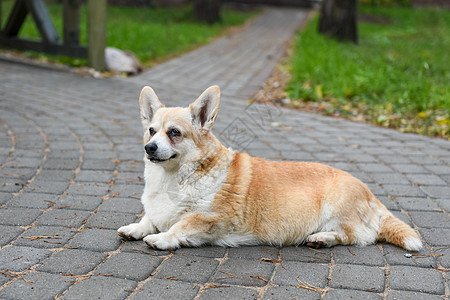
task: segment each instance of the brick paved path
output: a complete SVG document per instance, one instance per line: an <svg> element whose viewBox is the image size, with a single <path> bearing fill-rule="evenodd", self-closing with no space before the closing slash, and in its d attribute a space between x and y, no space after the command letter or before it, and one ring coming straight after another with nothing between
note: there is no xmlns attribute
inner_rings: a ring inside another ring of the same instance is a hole
<svg viewBox="0 0 450 300"><path fill-rule="evenodd" d="M130 79L104 79L81 78L69 74L0 62L0 299L114 299L243 298L282 299L349 299L448 299L449 290L446 269L450 268L450 187L450 142L418 136L327 117L257 105L248 106L246 100L258 88L282 54L287 42L306 15L304 11L272 9L243 31L157 67L140 76ZM408 256L404 250L384 243L363 248L342 246L314 251L305 246L278 248L264 246L235 248L204 247L197 249L186 248L173 252L150 250L142 241L122 242L117 235L116 228L139 219L142 207L138 199L142 190L143 155L137 98L143 83L152 85L165 103L171 105L188 105L207 85L222 84L223 103L214 132L227 144L255 155L278 160L320 161L348 171L368 184L375 194L398 216L418 229L427 247L418 255ZM300 281L315 286L314 290L298 288Z"/></svg>

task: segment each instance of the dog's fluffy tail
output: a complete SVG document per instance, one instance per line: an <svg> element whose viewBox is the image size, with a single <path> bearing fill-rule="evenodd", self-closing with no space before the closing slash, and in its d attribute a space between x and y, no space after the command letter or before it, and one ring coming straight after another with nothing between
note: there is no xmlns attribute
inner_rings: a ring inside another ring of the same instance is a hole
<svg viewBox="0 0 450 300"><path fill-rule="evenodd" d="M423 246L421 241L415 230L405 223L393 215L389 212L387 212L386 216L381 219L380 230L378 237L378 240L387 242L403 248L410 251L416 251L420 250Z"/></svg>

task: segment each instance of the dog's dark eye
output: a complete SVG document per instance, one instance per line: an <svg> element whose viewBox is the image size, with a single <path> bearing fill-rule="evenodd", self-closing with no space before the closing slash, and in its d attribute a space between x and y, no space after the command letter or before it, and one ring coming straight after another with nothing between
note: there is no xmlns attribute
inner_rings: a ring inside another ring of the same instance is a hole
<svg viewBox="0 0 450 300"><path fill-rule="evenodd" d="M174 128L172 129L168 132L168 136L171 137L177 137L181 135L180 131Z"/></svg>
<svg viewBox="0 0 450 300"><path fill-rule="evenodd" d="M155 132L154 128L151 127L149 130L149 132L151 136L155 135L156 131Z"/></svg>

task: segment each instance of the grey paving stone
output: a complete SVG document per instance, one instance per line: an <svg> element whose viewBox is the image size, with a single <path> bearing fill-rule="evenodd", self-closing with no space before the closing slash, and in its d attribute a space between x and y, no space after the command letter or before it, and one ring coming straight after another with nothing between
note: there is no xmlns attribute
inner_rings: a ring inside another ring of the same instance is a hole
<svg viewBox="0 0 450 300"><path fill-rule="evenodd" d="M432 198L449 199L450 199L450 187L446 186L421 186L420 189L427 195Z"/></svg>
<svg viewBox="0 0 450 300"><path fill-rule="evenodd" d="M45 225L67 227L80 227L90 215L90 213L85 211L66 209L52 209L43 214L36 222L37 225Z"/></svg>
<svg viewBox="0 0 450 300"><path fill-rule="evenodd" d="M440 178L439 176L432 174L407 174L408 179L412 181L413 183L421 185L430 185L437 186L441 185L443 186L447 186L447 183Z"/></svg>
<svg viewBox="0 0 450 300"><path fill-rule="evenodd" d="M329 283L331 287L341 289L371 290L377 292L383 292L385 288L385 272L377 267L371 267L355 265L337 265L334 269L331 275L331 278Z"/></svg>
<svg viewBox="0 0 450 300"><path fill-rule="evenodd" d="M261 246L257 247L249 246L241 246L243 247L239 247L229 248L228 257L237 258L254 258L258 259L263 258L273 258L277 259L278 257L279 249L274 247L268 246Z"/></svg>
<svg viewBox="0 0 450 300"><path fill-rule="evenodd" d="M9 208L4 208L0 209L0 224L9 225L13 225L24 226L29 225L34 222L42 212L38 209L27 208L19 207L11 207Z"/></svg>
<svg viewBox="0 0 450 300"><path fill-rule="evenodd" d="M100 197L93 196L77 195L67 195L59 201L55 207L56 209L61 208L59 209L64 209L85 210L91 211L95 210L102 202L104 200Z"/></svg>
<svg viewBox="0 0 450 300"><path fill-rule="evenodd" d="M393 197L422 197L426 196L424 192L423 192L419 189L411 185L386 184L383 184L383 188L388 194L389 195Z"/></svg>
<svg viewBox="0 0 450 300"><path fill-rule="evenodd" d="M32 266L36 264L51 254L51 252L47 250L27 247L11 246L12 247L7 247L0 250L0 270L6 270L18 272L23 271Z"/></svg>
<svg viewBox="0 0 450 300"><path fill-rule="evenodd" d="M74 278L40 272L34 272L23 276L27 281L20 279L15 281L0 291L0 298L5 299L54 299L57 295L61 293L73 283Z"/></svg>
<svg viewBox="0 0 450 300"><path fill-rule="evenodd" d="M26 187L25 191L28 192L38 193L57 194L57 195L61 194L68 188L69 184L69 182L57 181L35 180L37 181L34 181Z"/></svg>
<svg viewBox="0 0 450 300"><path fill-rule="evenodd" d="M409 179L404 176L400 175L397 173L373 173L369 175L378 183L383 184L389 183L387 184L409 184Z"/></svg>
<svg viewBox="0 0 450 300"><path fill-rule="evenodd" d="M273 283L280 286L288 285L295 286L299 284L298 280L311 284L317 287L324 288L327 282L327 278L329 273L329 268L320 264L289 261L281 262L281 265L277 267L275 275L273 279Z"/></svg>
<svg viewBox="0 0 450 300"><path fill-rule="evenodd" d="M6 203L8 201L13 197L13 194L8 192L0 192L0 205L2 205Z"/></svg>
<svg viewBox="0 0 450 300"><path fill-rule="evenodd" d="M288 260L304 262L311 263L311 262L322 263L328 263L331 261L331 257L330 248L314 249L304 246L294 247L296 246L291 246L287 247L283 247L281 250L281 258L284 260Z"/></svg>
<svg viewBox="0 0 450 300"><path fill-rule="evenodd" d="M106 258L106 254L95 252L83 250L73 249L64 249L61 251L53 254L40 265L37 269L39 271L56 274L73 274L80 275L85 274L90 271L94 269L98 264Z"/></svg>
<svg viewBox="0 0 450 300"><path fill-rule="evenodd" d="M434 294L444 294L444 284L442 276L440 272L436 270L409 266L392 266L390 270L389 281L390 287L395 290L402 290L422 292Z"/></svg>
<svg viewBox="0 0 450 300"><path fill-rule="evenodd" d="M143 210L143 206L140 200L132 198L127 198L116 197L109 199L102 204L99 208L99 211L118 212L123 213L138 214L142 212Z"/></svg>
<svg viewBox="0 0 450 300"><path fill-rule="evenodd" d="M116 165L114 162L109 159L86 159L83 161L82 168L84 170L100 170L113 171Z"/></svg>
<svg viewBox="0 0 450 300"><path fill-rule="evenodd" d="M423 166L416 164L409 163L403 164L399 164L395 163L390 165L391 167L400 172L406 174L425 174L429 173L427 169L426 170Z"/></svg>
<svg viewBox="0 0 450 300"><path fill-rule="evenodd" d="M84 157L86 160L93 159L116 159L116 153L113 151L89 151L85 153Z"/></svg>
<svg viewBox="0 0 450 300"><path fill-rule="evenodd" d="M30 247L41 248L59 248L66 244L68 241L75 233L74 229L60 227L48 226L36 226L26 231L15 241L14 245L26 246Z"/></svg>
<svg viewBox="0 0 450 300"><path fill-rule="evenodd" d="M435 248L434 251L436 255L439 255L436 258L439 263L445 268L450 268L450 248Z"/></svg>
<svg viewBox="0 0 450 300"><path fill-rule="evenodd" d="M378 158L383 161L387 163L392 167L397 170L396 166L399 164L403 164L403 166L411 165L411 159L410 161L407 157L399 155L394 155L391 154L387 155L378 155ZM383 144L387 142L388 141L383 141ZM403 172L400 170L399 170L399 171Z"/></svg>
<svg viewBox="0 0 450 300"><path fill-rule="evenodd" d="M450 246L450 229L448 228L424 228L419 230L420 234L426 242L432 246Z"/></svg>
<svg viewBox="0 0 450 300"><path fill-rule="evenodd" d="M441 208L448 212L450 212L450 199L435 199L435 200L439 206Z"/></svg>
<svg viewBox="0 0 450 300"><path fill-rule="evenodd" d="M404 197L403 197L399 197L395 199L403 209L410 211L433 211L437 209L438 209L438 207L434 202L427 198Z"/></svg>
<svg viewBox="0 0 450 300"><path fill-rule="evenodd" d="M110 186L104 183L98 183L96 182L92 183L88 182L84 182L82 183L75 183L70 186L67 192L68 194L75 195L96 196L105 196L110 188Z"/></svg>
<svg viewBox="0 0 450 300"><path fill-rule="evenodd" d="M120 245L121 241L118 236L116 230L98 229L85 229L73 238L68 244L68 246L73 247L77 247L81 249L85 249L90 250L103 252L108 251L113 251L117 249Z"/></svg>
<svg viewBox="0 0 450 300"><path fill-rule="evenodd" d="M163 299L193 299L197 293L199 289L195 284L187 282L168 280L153 278L142 286L142 288L135 293L130 299L133 300L148 300L152 299L156 300Z"/></svg>
<svg viewBox="0 0 450 300"><path fill-rule="evenodd" d="M120 171L118 175L115 178L115 183L118 184L135 184L137 183L142 184L144 183L143 172L139 171L133 172Z"/></svg>
<svg viewBox="0 0 450 300"><path fill-rule="evenodd" d="M258 292L254 290L249 288L245 288L229 286L223 287L218 287L206 289L201 295L199 299L226 299L224 298L231 299L257 299Z"/></svg>
<svg viewBox="0 0 450 300"><path fill-rule="evenodd" d="M184 247L176 250L175 252L176 254L185 255L189 255L207 257L214 257L221 258L225 255L227 248L223 247L213 246L201 246L203 247L195 248L186 248Z"/></svg>
<svg viewBox="0 0 450 300"><path fill-rule="evenodd" d="M97 212L97 213L89 217L87 223L86 221L85 227L114 229L118 229L119 227L133 223L136 219L136 215L120 213L112 212Z"/></svg>
<svg viewBox="0 0 450 300"><path fill-rule="evenodd" d="M424 228L437 227L446 228L450 228L450 217L444 213L442 212L431 212L413 211L415 212L410 212L409 214L414 222L418 227Z"/></svg>
<svg viewBox="0 0 450 300"><path fill-rule="evenodd" d="M76 176L75 180L79 182L107 182L113 178L113 173L109 171L105 171L87 170L81 170Z"/></svg>
<svg viewBox="0 0 450 300"><path fill-rule="evenodd" d="M364 171L368 173L389 173L394 171L389 167L383 164L377 163L358 163L358 166Z"/></svg>
<svg viewBox="0 0 450 300"><path fill-rule="evenodd" d="M413 300L439 300L443 298L437 295L422 293L418 292L406 291L401 291L391 290L385 299L390 300L406 300L404 299Z"/></svg>
<svg viewBox="0 0 450 300"><path fill-rule="evenodd" d="M0 236L0 247L6 245L18 236L25 230L19 227L15 226L0 225L0 232L2 233Z"/></svg>
<svg viewBox="0 0 450 300"><path fill-rule="evenodd" d="M69 159L67 158L51 158L53 159L48 159L43 165L44 169L48 169L67 170L74 170L79 166L80 162L78 158Z"/></svg>
<svg viewBox="0 0 450 300"><path fill-rule="evenodd" d="M433 257L429 255L432 253L428 249L424 248L417 252L409 252L401 248L388 244L383 245L383 250L384 256L390 265L404 265L424 267L428 267L432 266L436 267L436 263ZM408 254L412 255L410 258Z"/></svg>
<svg viewBox="0 0 450 300"><path fill-rule="evenodd" d="M176 280L176 279L184 281L204 283L207 282L217 267L218 261L212 258L184 256L182 255L175 255L163 263L159 269L155 276L161 279L167 279L167 278Z"/></svg>
<svg viewBox="0 0 450 300"><path fill-rule="evenodd" d="M119 192L118 197L127 198L140 199L141 195L142 195L144 186L142 185L129 185L131 184L123 185L118 185L120 184L116 185L112 188L112 192Z"/></svg>
<svg viewBox="0 0 450 300"><path fill-rule="evenodd" d="M377 199L384 205L385 205L388 210L400 210L400 208L399 206L391 197L387 196L377 196Z"/></svg>
<svg viewBox="0 0 450 300"><path fill-rule="evenodd" d="M8 276L3 274L0 274L0 287L2 286L13 278L12 276Z"/></svg>
<svg viewBox="0 0 450 300"><path fill-rule="evenodd" d="M31 179L36 173L36 169L32 168L4 168L0 169L0 178L18 178L22 179L27 180Z"/></svg>
<svg viewBox="0 0 450 300"><path fill-rule="evenodd" d="M163 256L169 254L169 251L156 250L149 247L148 246L144 241L140 240L136 241L123 240L121 241L122 243L121 252L127 252L138 253L155 256ZM175 250L178 251L183 249L185 248L180 248L182 249Z"/></svg>
<svg viewBox="0 0 450 300"><path fill-rule="evenodd" d="M262 299L267 300L273 300L296 299L303 299L307 300L311 299L317 300L321 299L321 295L318 293L313 291L295 287L289 286L280 286L278 287L272 287L267 290Z"/></svg>
<svg viewBox="0 0 450 300"><path fill-rule="evenodd" d="M61 181L68 182L73 179L74 174L74 170L68 170L48 169L43 169L40 173L37 178L42 180L51 181Z"/></svg>
<svg viewBox="0 0 450 300"><path fill-rule="evenodd" d="M120 177L121 172L134 172L138 174L140 175L138 176L143 176L144 168L144 163L142 159L138 159L140 160L133 160L125 161L121 161L117 168L119 171L118 177L119 175Z"/></svg>
<svg viewBox="0 0 450 300"><path fill-rule="evenodd" d="M96 269L95 274L111 274L112 276L127 279L138 281L141 281L149 277L160 264L162 262L162 258L156 256L152 256L144 254L130 253L119 253L109 258Z"/></svg>
<svg viewBox="0 0 450 300"><path fill-rule="evenodd" d="M435 174L444 175L449 175L450 173L450 167L447 165L426 165L425 167L430 170Z"/></svg>
<svg viewBox="0 0 450 300"><path fill-rule="evenodd" d="M69 289L61 298L67 300L96 299L104 300L119 299L125 299L137 285L137 283L133 281L124 279L109 277L100 277L94 276L89 278L78 283Z"/></svg>
<svg viewBox="0 0 450 300"><path fill-rule="evenodd" d="M333 289L328 291L325 295L323 299L325 300L340 299L356 299L379 300L383 299L382 297L375 293L361 291L346 289Z"/></svg>
<svg viewBox="0 0 450 300"><path fill-rule="evenodd" d="M19 192L26 184L26 181L22 179L18 179L2 178L0 185L0 192L4 192L15 193Z"/></svg>
<svg viewBox="0 0 450 300"><path fill-rule="evenodd" d="M222 284L234 284L248 286L265 286L271 275L274 269L274 264L269 262L251 260L236 258L229 258L226 262L222 264L214 276L214 282ZM228 274L233 274L233 276Z"/></svg>
<svg viewBox="0 0 450 300"><path fill-rule="evenodd" d="M404 212L398 211L391 211L391 212L394 216L398 218L407 224L413 227L413 225L409 218L408 217Z"/></svg>
<svg viewBox="0 0 450 300"><path fill-rule="evenodd" d="M18 196L12 199L8 204L9 207L14 206L33 208L45 209L55 204L58 197L57 195L53 194L28 193L23 193Z"/></svg>
<svg viewBox="0 0 450 300"><path fill-rule="evenodd" d="M380 267L385 265L385 261L381 252L376 245L370 245L365 247L349 246L335 246L333 249L335 262L339 264L353 264L373 266L380 266Z"/></svg>

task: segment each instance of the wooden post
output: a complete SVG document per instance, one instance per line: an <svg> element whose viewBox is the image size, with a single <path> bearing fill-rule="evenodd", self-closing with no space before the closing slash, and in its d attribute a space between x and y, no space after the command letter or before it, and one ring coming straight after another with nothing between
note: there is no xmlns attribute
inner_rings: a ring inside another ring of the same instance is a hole
<svg viewBox="0 0 450 300"><path fill-rule="evenodd" d="M106 67L105 60L106 34L106 20L107 0L88 0L87 4L88 12L88 62L89 66L99 71L105 71Z"/></svg>
<svg viewBox="0 0 450 300"><path fill-rule="evenodd" d="M63 37L64 45L68 46L75 45L79 45L80 23L80 0L64 0L63 5Z"/></svg>

